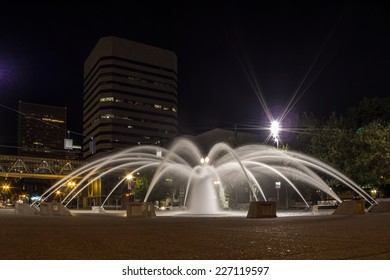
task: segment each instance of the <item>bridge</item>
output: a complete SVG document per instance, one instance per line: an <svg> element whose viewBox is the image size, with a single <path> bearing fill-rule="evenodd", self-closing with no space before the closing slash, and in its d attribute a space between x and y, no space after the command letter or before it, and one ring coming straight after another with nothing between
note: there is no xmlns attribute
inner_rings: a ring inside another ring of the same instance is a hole
<svg viewBox="0 0 390 280"><path fill-rule="evenodd" d="M21 156L7 155L0 155L0 178L29 178L55 180L62 179L73 171L84 165L87 162L79 160L58 159L52 158L42 158Z"/></svg>

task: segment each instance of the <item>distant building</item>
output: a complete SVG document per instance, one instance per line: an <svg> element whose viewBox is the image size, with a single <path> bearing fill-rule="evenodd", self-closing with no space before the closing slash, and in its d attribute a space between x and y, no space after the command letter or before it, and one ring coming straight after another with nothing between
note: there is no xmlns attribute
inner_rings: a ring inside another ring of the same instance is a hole
<svg viewBox="0 0 390 280"><path fill-rule="evenodd" d="M177 135L177 59L175 53L170 51L116 37L103 37L98 42L86 60L84 66L83 135L84 133L83 149L84 159L92 155L111 151L115 149L121 149L141 144L155 144L162 140L172 139Z"/></svg>
<svg viewBox="0 0 390 280"><path fill-rule="evenodd" d="M59 107L37 104L28 103L19 101L19 112L20 110L18 125L18 154L23 156L46 157L57 157L61 158L64 157L64 139L66 136L66 121L67 111L66 107Z"/></svg>

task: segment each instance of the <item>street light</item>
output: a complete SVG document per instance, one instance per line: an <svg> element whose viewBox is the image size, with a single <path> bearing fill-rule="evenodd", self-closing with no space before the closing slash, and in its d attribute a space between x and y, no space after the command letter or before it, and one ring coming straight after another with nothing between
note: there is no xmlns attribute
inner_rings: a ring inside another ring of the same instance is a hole
<svg viewBox="0 0 390 280"><path fill-rule="evenodd" d="M126 177L128 184L128 190L131 190L131 183L133 179L134 178L132 174L131 173L126 176Z"/></svg>
<svg viewBox="0 0 390 280"><path fill-rule="evenodd" d="M270 128L271 134L274 139L274 140L276 143L278 149L279 141L279 137L280 125L279 121L275 120L274 119L271 123L271 127Z"/></svg>
<svg viewBox="0 0 390 280"><path fill-rule="evenodd" d="M61 191L59 190L56 191L56 196L58 196L60 200L60 204L62 202Z"/></svg>
<svg viewBox="0 0 390 280"><path fill-rule="evenodd" d="M9 190L9 185L3 185L4 200L7 201L7 194Z"/></svg>
<svg viewBox="0 0 390 280"><path fill-rule="evenodd" d="M126 201L130 202L134 202L134 196L135 192L132 191L132 185L131 185L134 178L134 177L131 172L130 174L126 175L127 183L128 192L125 194L128 200Z"/></svg>

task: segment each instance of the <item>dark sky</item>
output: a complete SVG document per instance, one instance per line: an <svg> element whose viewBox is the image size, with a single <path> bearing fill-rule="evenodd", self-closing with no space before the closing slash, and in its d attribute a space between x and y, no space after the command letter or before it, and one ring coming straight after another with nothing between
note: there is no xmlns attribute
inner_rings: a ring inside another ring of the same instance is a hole
<svg viewBox="0 0 390 280"><path fill-rule="evenodd" d="M82 123L83 62L100 37L114 35L174 51L178 58L179 125L182 131L220 127L264 126L267 121L259 99L259 91L252 86L257 84L274 118L278 117L298 89L296 97L300 97L285 120L292 119L304 112L313 112L319 115L327 115L331 112L343 113L348 107L356 104L364 97L388 97L390 88L390 12L381 1L242 1L180 1L121 1L116 1L91 5L72 4L68 5L10 5L2 4L0 20L0 104L17 109L18 100L29 102L68 107L68 129L82 133ZM17 114L0 106L0 145L10 145L16 141Z"/></svg>

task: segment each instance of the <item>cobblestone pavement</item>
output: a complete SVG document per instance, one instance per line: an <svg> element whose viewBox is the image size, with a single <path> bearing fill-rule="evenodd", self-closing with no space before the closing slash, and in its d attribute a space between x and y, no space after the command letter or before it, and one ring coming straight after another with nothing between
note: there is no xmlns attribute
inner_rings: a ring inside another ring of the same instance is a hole
<svg viewBox="0 0 390 280"><path fill-rule="evenodd" d="M15 215L13 211L0 209L0 245L1 259L18 260L87 260L170 259L204 259L255 259L298 260L307 259L311 260L352 259L381 259L390 260L390 213L348 216L330 215L281 217L266 219L247 219L243 217L211 217L159 216L155 218L128 218L123 216L110 214L77 214L68 217L44 216L25 216Z"/></svg>

